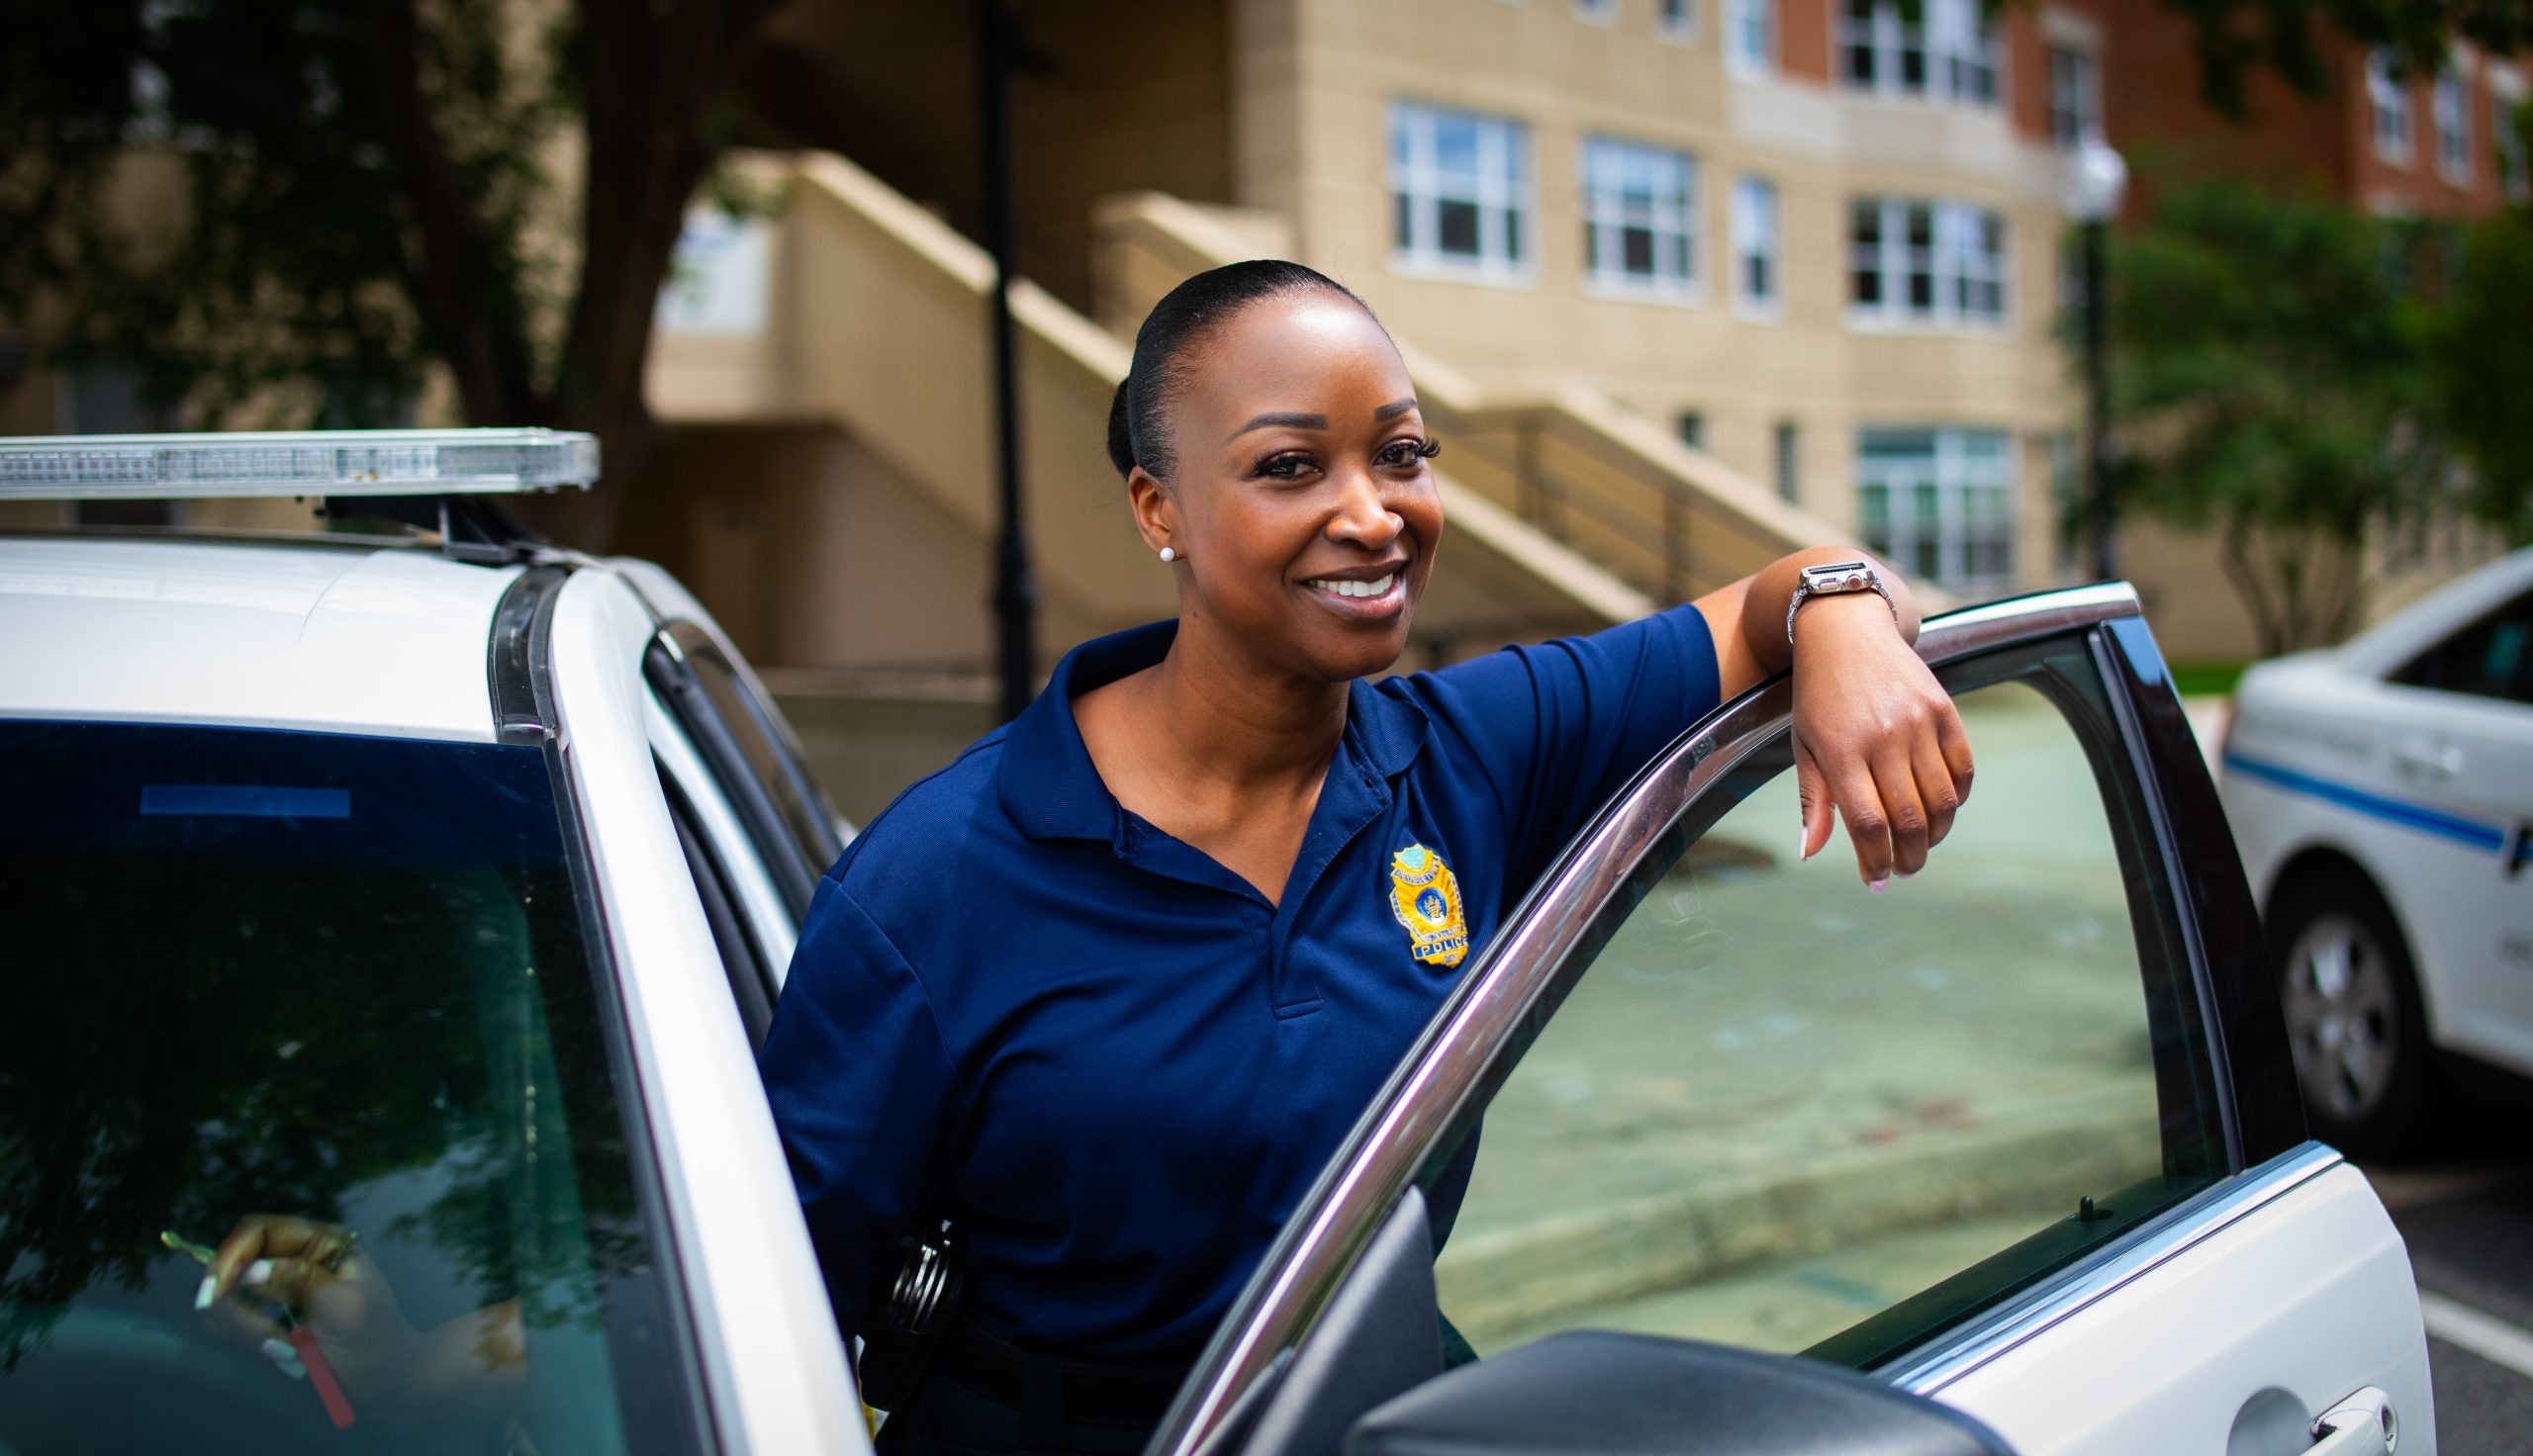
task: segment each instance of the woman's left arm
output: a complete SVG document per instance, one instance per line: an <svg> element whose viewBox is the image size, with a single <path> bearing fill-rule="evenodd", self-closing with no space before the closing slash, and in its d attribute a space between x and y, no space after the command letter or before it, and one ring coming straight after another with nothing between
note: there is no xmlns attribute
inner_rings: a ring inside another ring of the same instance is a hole
<svg viewBox="0 0 2533 1456"><path fill-rule="evenodd" d="M1795 553L1697 601L1714 637L1722 693L1726 700L1780 671L1793 670L1796 768L1802 815L1801 854L1806 860L1825 847L1831 833L1831 805L1846 824L1866 885L1879 891L1893 874L1913 875L1949 831L1955 811L1971 789L1973 758L1955 706L1914 650L1920 619L1913 592L1895 572L1854 548L1829 547ZM1862 592L1811 597L1799 610L1789 642L1785 616L1804 567L1862 559L1872 563L1890 597Z"/></svg>

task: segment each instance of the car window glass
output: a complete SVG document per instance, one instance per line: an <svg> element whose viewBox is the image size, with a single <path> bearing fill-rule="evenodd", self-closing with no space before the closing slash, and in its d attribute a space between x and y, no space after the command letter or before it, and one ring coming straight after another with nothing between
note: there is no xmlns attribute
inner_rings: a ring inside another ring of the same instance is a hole
<svg viewBox="0 0 2533 1456"><path fill-rule="evenodd" d="M706 633L693 622L676 622L664 629L730 735L751 775L765 788L796 847L814 874L823 872L842 853L835 812L806 771L780 718Z"/></svg>
<svg viewBox="0 0 2533 1456"><path fill-rule="evenodd" d="M1783 737L1691 811L1713 817L1701 834L1684 825L1630 881L1642 890L1486 1108L1467 1196L1436 1268L1445 1315L1482 1354L1577 1326L1643 1330L1873 1366L2119 1236L2226 1171L2222 1125L2188 963L2142 807L2087 656L2078 646L1999 674L1994 662L1955 684L1980 767L1974 794L1924 874L1873 895L1860 886L1842 835L1811 864L1792 863L1799 815Z"/></svg>
<svg viewBox="0 0 2533 1456"><path fill-rule="evenodd" d="M372 1451L684 1449L693 1426L653 1228L641 1209L638 1098L617 1098L605 1020L543 752L535 748L190 727L1 723L0 910L14 937L0 1052L0 1448L15 1450ZM367 1292L357 1319L328 1282L297 1306L306 1320L278 1356L248 1320L284 1321L287 1303L242 1296L196 1311L201 1266L184 1245L213 1246L257 1213L315 1222L358 1237L336 1272ZM340 1406L321 1394L302 1330L332 1371Z"/></svg>
<svg viewBox="0 0 2533 1456"><path fill-rule="evenodd" d="M2533 592L2519 596L2425 652L2394 675L2394 681L2403 684L2522 703L2533 703Z"/></svg>
<svg viewBox="0 0 2533 1456"><path fill-rule="evenodd" d="M683 832L690 830L705 850L753 943L755 956L772 969L777 983L793 953L798 922L784 900L781 885L701 754L654 690L644 702L646 731Z"/></svg>

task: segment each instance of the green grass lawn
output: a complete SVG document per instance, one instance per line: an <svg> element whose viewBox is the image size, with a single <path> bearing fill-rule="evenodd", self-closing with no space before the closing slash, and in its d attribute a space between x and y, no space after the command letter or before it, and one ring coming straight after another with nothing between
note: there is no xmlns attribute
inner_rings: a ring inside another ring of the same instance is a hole
<svg viewBox="0 0 2533 1456"><path fill-rule="evenodd" d="M2183 695L2227 695L2234 690L2239 679L2251 664L2227 662L2180 663L2172 665L2171 672L2177 691Z"/></svg>

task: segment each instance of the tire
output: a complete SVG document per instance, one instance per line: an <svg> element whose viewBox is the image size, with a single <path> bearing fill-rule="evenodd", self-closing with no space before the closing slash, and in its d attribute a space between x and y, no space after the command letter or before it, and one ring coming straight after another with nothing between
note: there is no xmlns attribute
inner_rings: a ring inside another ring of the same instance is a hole
<svg viewBox="0 0 2533 1456"><path fill-rule="evenodd" d="M2273 969L2312 1136L2354 1156L2397 1158L2425 1151L2422 1140L2435 1091L2435 1066L2413 960L2397 922L2374 882L2353 868L2333 867L2301 875L2278 894L2265 925Z"/></svg>

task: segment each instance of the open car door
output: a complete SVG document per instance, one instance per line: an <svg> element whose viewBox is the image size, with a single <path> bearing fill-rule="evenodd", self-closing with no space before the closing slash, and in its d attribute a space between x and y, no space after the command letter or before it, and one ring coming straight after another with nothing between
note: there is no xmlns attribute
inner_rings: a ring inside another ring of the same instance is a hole
<svg viewBox="0 0 2533 1456"><path fill-rule="evenodd" d="M1299 1209L1213 1341L1151 1449L1157 1455L1478 1451L2251 1453L2434 1451L2424 1335L2405 1249L2362 1175L2307 1137L2251 901L2211 784L2132 592L2112 585L1998 602L1929 622L1919 647L1960 705L1981 767L1975 791L1924 875L1868 896L1841 846L1799 865L1784 681L1730 702L1671 746L1571 844L1454 992ZM1460 1334L1482 1359L1444 1372Z"/></svg>

